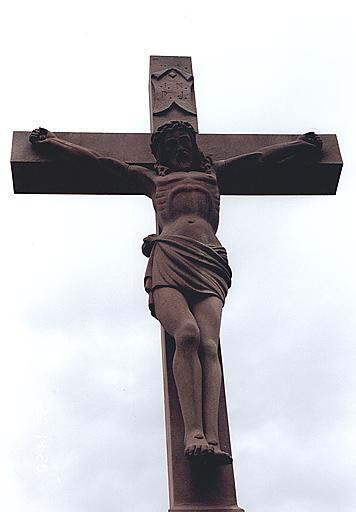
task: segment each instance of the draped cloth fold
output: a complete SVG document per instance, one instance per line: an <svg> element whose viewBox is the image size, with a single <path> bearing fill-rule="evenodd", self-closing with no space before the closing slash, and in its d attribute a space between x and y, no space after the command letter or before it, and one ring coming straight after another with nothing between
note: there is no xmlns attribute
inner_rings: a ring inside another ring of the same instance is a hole
<svg viewBox="0 0 356 512"><path fill-rule="evenodd" d="M177 289L187 298L192 297L217 296L224 304L228 289L231 285L231 279L232 273L228 263L226 250L222 246L208 245L185 236L177 235L166 236L150 235L144 239L142 250L149 259L144 280L145 289L149 296L149 306L151 313L155 316L153 293L156 288L165 287L171 287Z"/></svg>

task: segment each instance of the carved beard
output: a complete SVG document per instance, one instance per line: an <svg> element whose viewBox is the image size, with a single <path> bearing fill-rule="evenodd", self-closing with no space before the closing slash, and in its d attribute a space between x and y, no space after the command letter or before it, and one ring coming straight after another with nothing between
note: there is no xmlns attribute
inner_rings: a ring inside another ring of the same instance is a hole
<svg viewBox="0 0 356 512"><path fill-rule="evenodd" d="M166 166L172 170L179 170L182 166L185 170L192 167L192 156L190 152L182 149L172 154L166 154L163 160L162 165Z"/></svg>
<svg viewBox="0 0 356 512"><path fill-rule="evenodd" d="M179 163L191 163L191 155L186 151L178 151L175 156L174 160L178 162Z"/></svg>
<svg viewBox="0 0 356 512"><path fill-rule="evenodd" d="M188 160L190 168L192 169L210 174L214 172L212 167L214 165L210 156L207 157L201 152L196 144L193 144L191 156ZM153 153L156 158L156 162L154 165L156 171L159 176L164 176L177 169L174 169L175 165L174 164L164 150L163 147L159 147L156 152ZM179 164L178 161L174 159L177 164Z"/></svg>

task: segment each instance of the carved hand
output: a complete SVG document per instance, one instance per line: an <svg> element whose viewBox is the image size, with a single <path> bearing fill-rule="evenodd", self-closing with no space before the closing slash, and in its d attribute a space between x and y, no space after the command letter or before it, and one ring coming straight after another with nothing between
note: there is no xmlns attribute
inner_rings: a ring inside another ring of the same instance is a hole
<svg viewBox="0 0 356 512"><path fill-rule="evenodd" d="M317 149L321 151L323 144L321 137L313 132L308 132L298 137L298 140L301 140L308 143L312 145Z"/></svg>
<svg viewBox="0 0 356 512"><path fill-rule="evenodd" d="M29 137L29 141L33 144L39 144L50 138L56 138L56 135L48 130L40 127L40 128L36 129L32 131Z"/></svg>

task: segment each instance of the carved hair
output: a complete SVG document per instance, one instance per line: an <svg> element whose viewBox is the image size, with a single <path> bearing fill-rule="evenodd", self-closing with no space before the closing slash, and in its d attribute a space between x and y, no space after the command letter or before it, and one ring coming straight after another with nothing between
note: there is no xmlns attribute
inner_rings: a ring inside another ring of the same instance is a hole
<svg viewBox="0 0 356 512"><path fill-rule="evenodd" d="M172 121L158 127L157 131L152 134L151 139L151 151L156 159L155 169L158 174L163 176L169 173L171 171L160 162L160 148L167 134L175 130L185 131L191 139L193 151L193 161L192 165L194 170L198 170L209 173L212 167L212 161L210 157L206 157L200 149L198 148L196 140L196 134L193 127L190 123L182 121Z"/></svg>

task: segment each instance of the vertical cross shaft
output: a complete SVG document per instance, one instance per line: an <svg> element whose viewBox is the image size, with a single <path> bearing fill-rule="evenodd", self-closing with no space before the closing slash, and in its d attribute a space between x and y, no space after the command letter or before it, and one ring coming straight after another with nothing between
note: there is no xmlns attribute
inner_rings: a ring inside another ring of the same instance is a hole
<svg viewBox="0 0 356 512"><path fill-rule="evenodd" d="M184 426L176 387L173 374L173 359L175 348L174 339L162 329L162 347L164 392L169 492L170 506L169 512L242 512L237 504L233 470L233 465L221 466L195 466L184 457ZM173 120L189 121L198 132L197 117L194 90L194 83L190 57L161 57L153 56L150 62L150 102L151 132L155 131L161 125ZM224 383L223 377L222 382L219 409L219 429L221 448L227 452L231 453Z"/></svg>

